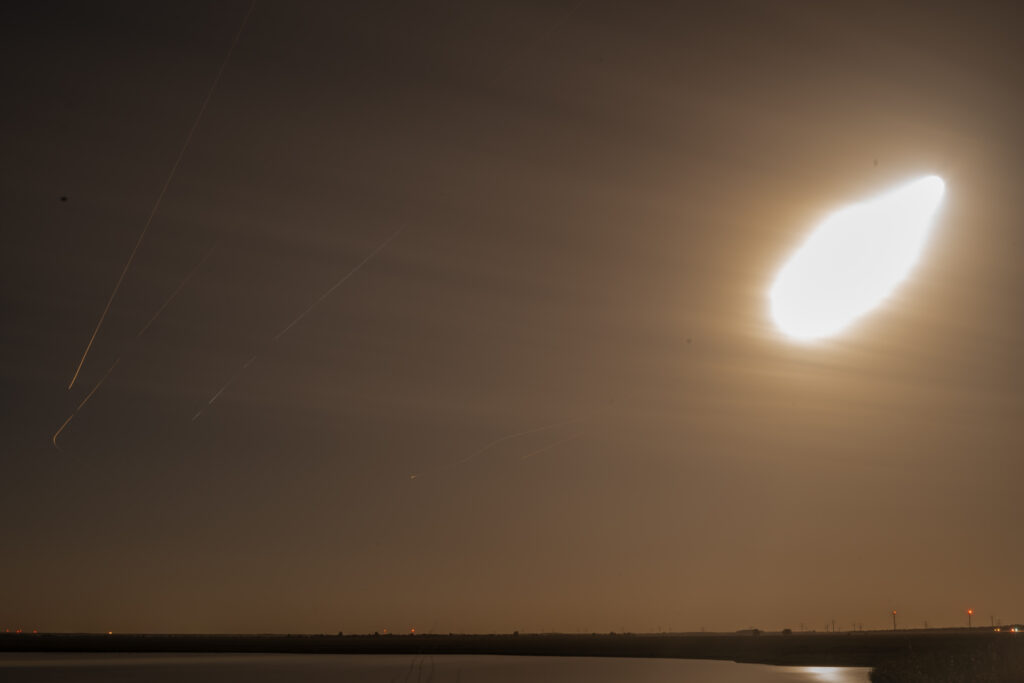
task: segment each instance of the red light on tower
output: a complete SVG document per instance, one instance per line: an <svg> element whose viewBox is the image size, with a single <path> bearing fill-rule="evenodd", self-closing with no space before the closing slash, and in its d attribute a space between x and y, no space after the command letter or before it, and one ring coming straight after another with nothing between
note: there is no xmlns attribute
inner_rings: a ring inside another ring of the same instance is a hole
<svg viewBox="0 0 1024 683"><path fill-rule="evenodd" d="M968 618L968 627L971 628L972 626L971 620L973 615L973 609L968 608L967 612Z"/></svg>

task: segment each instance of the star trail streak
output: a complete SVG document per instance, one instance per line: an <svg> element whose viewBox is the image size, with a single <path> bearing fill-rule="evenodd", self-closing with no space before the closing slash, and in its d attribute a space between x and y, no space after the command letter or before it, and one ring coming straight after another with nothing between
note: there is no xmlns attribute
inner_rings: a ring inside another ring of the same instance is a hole
<svg viewBox="0 0 1024 683"><path fill-rule="evenodd" d="M158 211L164 197L191 142L193 137L216 90L233 52L241 37L244 28L255 3L253 0L244 16L206 96L170 170L164 183L160 190L148 216L101 314L68 386L68 391L73 387L78 377L115 298Z"/></svg>
<svg viewBox="0 0 1024 683"><path fill-rule="evenodd" d="M398 229L372 250L358 263L326 290L295 318L278 332L270 341L267 346L275 343L293 328L331 294L357 273L379 253L387 247L405 228ZM250 367L257 358L257 354L253 354L212 396L204 406L193 415L192 421L197 420L204 412L208 408L213 405L226 390L232 384Z"/></svg>

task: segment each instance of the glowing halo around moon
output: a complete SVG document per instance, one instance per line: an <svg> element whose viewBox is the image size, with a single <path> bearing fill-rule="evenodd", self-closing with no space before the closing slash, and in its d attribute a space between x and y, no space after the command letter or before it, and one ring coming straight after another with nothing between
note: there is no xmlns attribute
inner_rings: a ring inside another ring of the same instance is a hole
<svg viewBox="0 0 1024 683"><path fill-rule="evenodd" d="M798 340L809 341L833 336L881 303L912 270L927 239L934 217L945 191L945 182L937 176L931 175L904 184L875 198L845 207L828 216L812 233L780 269L769 292L771 316L779 329L788 336Z"/></svg>

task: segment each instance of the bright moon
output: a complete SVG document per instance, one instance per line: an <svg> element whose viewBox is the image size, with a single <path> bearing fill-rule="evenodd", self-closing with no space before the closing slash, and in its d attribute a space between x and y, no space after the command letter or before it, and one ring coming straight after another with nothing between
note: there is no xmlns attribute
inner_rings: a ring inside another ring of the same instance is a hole
<svg viewBox="0 0 1024 683"><path fill-rule="evenodd" d="M933 218L944 194L945 184L940 177L932 175L915 180L875 198L840 209L826 218L788 260L778 273L769 294L772 317L782 332L795 339L812 340L832 336L882 302L912 270L926 241Z"/></svg>

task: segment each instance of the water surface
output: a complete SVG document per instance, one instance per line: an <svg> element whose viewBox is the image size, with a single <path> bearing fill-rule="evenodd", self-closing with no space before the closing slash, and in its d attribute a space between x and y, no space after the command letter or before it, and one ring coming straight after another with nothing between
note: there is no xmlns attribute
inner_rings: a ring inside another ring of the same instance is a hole
<svg viewBox="0 0 1024 683"><path fill-rule="evenodd" d="M505 683L868 683L868 668L784 667L705 660L467 655L198 654L0 653L0 678L6 683L122 683L135 682L166 683L186 680L197 683L244 681L248 683Z"/></svg>

